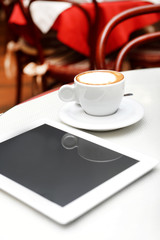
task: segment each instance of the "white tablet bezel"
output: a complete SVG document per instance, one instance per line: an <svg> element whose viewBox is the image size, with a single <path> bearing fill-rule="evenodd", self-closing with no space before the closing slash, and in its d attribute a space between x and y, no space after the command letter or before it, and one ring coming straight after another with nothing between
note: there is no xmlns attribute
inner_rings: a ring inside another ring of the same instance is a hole
<svg viewBox="0 0 160 240"><path fill-rule="evenodd" d="M157 160L142 154L128 150L115 145L108 141L92 135L92 134L70 127L61 123L55 122L50 120L42 119L35 122L28 126L20 132L14 134L14 136L6 137L6 139L3 135L3 141L22 133L44 124L47 124L54 127L92 142L108 148L112 150L133 158L139 161L138 163L132 166L115 176L100 185L77 199L66 205L62 207L50 201L34 192L6 177L0 174L0 189L1 189L17 198L52 219L61 224L67 224L80 216L89 210L103 201L134 181L149 171L153 168L158 164Z"/></svg>

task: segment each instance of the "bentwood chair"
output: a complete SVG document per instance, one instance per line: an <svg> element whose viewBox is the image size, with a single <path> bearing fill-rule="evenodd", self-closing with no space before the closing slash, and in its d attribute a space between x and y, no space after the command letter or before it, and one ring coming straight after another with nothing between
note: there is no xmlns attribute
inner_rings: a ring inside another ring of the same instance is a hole
<svg viewBox="0 0 160 240"><path fill-rule="evenodd" d="M160 11L160 4L153 4L155 5L150 5L132 8L128 10L124 11L117 15L108 22L101 33L98 39L96 51L96 68L99 69L105 69L106 67L105 58L106 56L105 51L106 53L107 42L110 35L113 29L119 24L127 20L136 16L138 16L146 14L156 13L158 14ZM130 69L135 68L136 64L136 56L134 60L134 65L132 65L132 60L131 62L132 54L136 54L133 51L136 49L137 53L137 60L138 58L138 52L140 52L141 46L142 46L151 42L156 41L160 42L159 39L159 31L156 33L150 33L143 36L143 35L131 40L126 46L123 47L118 57L118 60L115 61L116 57L115 56L114 62L116 62L116 66L114 63L114 70L118 70L122 69L122 62L127 54L128 60L130 64ZM141 57L141 62L138 62L138 64L139 68L160 66L160 48L154 49L154 51L152 51L151 45L149 45L150 47L148 51L143 51L143 57ZM151 52L153 54L148 54Z"/></svg>
<svg viewBox="0 0 160 240"><path fill-rule="evenodd" d="M44 58L44 63L47 64L47 69L46 76L49 74L54 78L56 82L62 84L72 82L74 78L74 76L81 72L93 69L95 68L95 50L98 32L99 12L98 8L98 4L96 0L92 0L92 1L94 8L94 19L92 20L89 14L81 4L75 4L75 1L73 5L77 7L82 11L85 16L87 20L88 28L88 45L90 49L90 53L88 58L87 58L82 55L71 49L70 48L68 53L62 56L63 60L61 61L57 61L57 56L53 55L52 54L50 58ZM59 55L58 53L58 57L59 59ZM66 1L69 2L71 1Z"/></svg>
<svg viewBox="0 0 160 240"><path fill-rule="evenodd" d="M46 34L42 34L36 26L33 21L29 9L31 3L35 0L31 0L27 7L24 5L22 0L15 0L14 2L18 3L25 18L27 23L26 27L26 31L27 32L23 31L22 34L16 32L14 28L12 29L15 34L13 41L10 41L7 45L7 51L6 56L5 67L7 68L6 73L11 77L15 76L17 83L16 104L21 102L22 88L22 78L23 72L28 74L33 77L33 96L41 92L48 90L48 78L49 80L49 85L57 84L61 84L73 81L73 76L82 71L94 68L95 48L94 49L97 34L96 33L97 26L96 28L97 21L92 21L88 13L80 4L66 0L62 0L68 2L69 2L83 12L87 20L88 26L88 43L90 47L90 54L89 59L83 59L85 57L66 46L59 42L56 37L56 34L53 30ZM95 19L98 19L98 5L95 0L93 0L94 7L95 13ZM25 68L25 71L23 71L25 65L30 62L34 62L36 64L31 64L31 68ZM24 37L26 32L29 36L30 38L28 43Z"/></svg>
<svg viewBox="0 0 160 240"><path fill-rule="evenodd" d="M51 87L56 84L61 84L68 83L73 81L73 77L80 72L95 68L94 67L95 59L95 43L97 35L96 31L97 29L96 25L98 20L98 5L96 1L97 0L93 0L95 15L94 21L91 20L90 16L86 10L79 4L71 1L63 0L69 2L83 12L87 20L88 26L88 43L90 47L90 55L88 59L85 58L80 54L59 42L56 37L56 33L51 35L48 41L47 36L44 36L33 22L30 12L30 7L31 3L36 0L31 0L28 6L24 6L23 1L21 0L17 0L24 16L27 22L28 29L27 29L32 41L32 45L30 45L23 40L17 41L15 45L12 44L8 45L9 51L12 46L15 50L16 59L18 68L17 73L17 96L16 103L19 103L21 101L22 79L22 74L24 73L30 75L33 79L33 85L37 87L33 94L34 95L47 90Z"/></svg>
<svg viewBox="0 0 160 240"><path fill-rule="evenodd" d="M160 41L160 31L157 31L157 32L145 34L141 36L139 36L133 39L126 44L119 52L115 61L115 70L117 71L121 71L124 60L129 53L137 47L142 46L145 44L154 42L156 40ZM148 66L152 66L152 62L154 62L155 64L155 57L156 57L156 65L153 66L160 66L160 54L158 51L157 56L154 53L153 59L153 61L151 57L150 59L151 65ZM132 52L131 55L132 57ZM143 60L142 63L143 65Z"/></svg>

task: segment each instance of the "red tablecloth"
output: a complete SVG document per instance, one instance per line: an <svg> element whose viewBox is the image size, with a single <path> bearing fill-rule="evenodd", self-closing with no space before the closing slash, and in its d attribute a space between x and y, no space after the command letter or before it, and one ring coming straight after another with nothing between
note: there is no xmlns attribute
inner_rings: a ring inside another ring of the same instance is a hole
<svg viewBox="0 0 160 240"><path fill-rule="evenodd" d="M61 13L53 25L52 29L56 30L58 39L63 43L81 53L87 56L89 55L89 48L87 39L88 35L88 27L86 18L80 9L74 6ZM131 32L137 29L139 29L147 25L152 24L160 20L160 14L151 14L149 18L147 15L137 17L131 20L127 20L126 22L119 25L112 34L108 42L109 46L109 51L112 51L122 46L126 42L128 41L128 38ZM100 11L100 16L99 33L105 25L112 17L121 12L127 9L138 6L151 4L147 2L133 1L120 1L116 2L105 2L99 3ZM28 28L26 21L18 5L15 6L10 19L8 23L12 24L19 34L21 34L29 41L31 41L27 28ZM89 13L92 19L94 18L94 12L92 3L81 4Z"/></svg>

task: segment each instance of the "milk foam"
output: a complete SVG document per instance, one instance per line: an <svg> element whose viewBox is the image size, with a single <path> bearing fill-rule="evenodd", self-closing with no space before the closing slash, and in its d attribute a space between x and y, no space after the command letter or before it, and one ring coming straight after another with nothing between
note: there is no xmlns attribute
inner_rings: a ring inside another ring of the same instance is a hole
<svg viewBox="0 0 160 240"><path fill-rule="evenodd" d="M86 84L96 84L94 85L99 84L97 85L102 84L109 84L117 81L117 79L115 75L109 72L89 72L91 73L83 74L79 75L78 78L79 81Z"/></svg>

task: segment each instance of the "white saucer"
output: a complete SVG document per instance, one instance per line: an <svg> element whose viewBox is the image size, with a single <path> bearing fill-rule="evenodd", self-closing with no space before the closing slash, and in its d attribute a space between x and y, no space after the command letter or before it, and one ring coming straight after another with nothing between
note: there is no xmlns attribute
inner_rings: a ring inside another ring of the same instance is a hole
<svg viewBox="0 0 160 240"><path fill-rule="evenodd" d="M143 118L144 114L144 110L142 106L137 102L135 100L131 99L128 97L124 97L120 105L119 109L115 114L108 116L97 117L86 114L82 109L80 105L73 102L66 103L62 108L59 113L59 116L62 122L76 128L89 130L100 131L107 131L121 128L129 126L137 122Z"/></svg>

